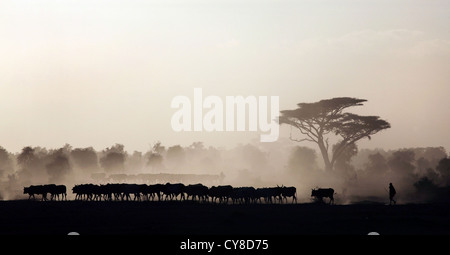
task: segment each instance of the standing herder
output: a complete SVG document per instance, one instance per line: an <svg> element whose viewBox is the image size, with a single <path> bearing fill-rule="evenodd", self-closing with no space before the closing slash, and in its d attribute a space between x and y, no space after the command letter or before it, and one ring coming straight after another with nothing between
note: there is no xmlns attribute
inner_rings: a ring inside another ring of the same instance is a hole
<svg viewBox="0 0 450 255"><path fill-rule="evenodd" d="M394 205L396 204L396 200L394 200L394 196L396 195L396 191L393 185L392 184L391 182L389 185L389 194L390 204L391 206L393 201Z"/></svg>

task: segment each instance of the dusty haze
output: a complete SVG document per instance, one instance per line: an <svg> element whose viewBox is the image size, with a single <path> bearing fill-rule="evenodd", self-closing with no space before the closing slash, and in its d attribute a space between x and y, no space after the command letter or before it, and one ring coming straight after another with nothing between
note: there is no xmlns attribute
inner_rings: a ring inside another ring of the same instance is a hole
<svg viewBox="0 0 450 255"><path fill-rule="evenodd" d="M169 172L174 173L225 174L224 183L246 186L295 185L303 201L308 201L310 188L326 186L335 187L342 203L352 201L357 196L379 201L385 194L384 188L391 181L398 184L402 201L413 201L414 193L422 187L444 187L448 185L445 164L439 169L439 160L446 158L449 149L450 69L450 2L418 0L410 1L200 1L18 1L2 0L0 4L0 110L0 145L3 149L1 175L3 199L20 198L23 185L52 182L67 184L69 189L76 182L95 182L91 174L131 174ZM354 113L379 116L391 123L393 127L357 144L360 152L341 164L345 172L323 174L320 155L300 146L315 149L314 144L300 144L289 141L290 127L281 126L279 142L259 144L259 132L173 132L170 121L176 110L170 107L171 100L178 95L193 98L194 88L202 88L204 96L279 96L280 110L295 108L297 103L312 102L335 97L355 97L369 100L364 106L352 109ZM36 161L18 160L27 145ZM159 162L153 147L158 140L165 148ZM112 152L111 162L123 162L111 170L102 158ZM417 148L440 148L423 156ZM85 166L79 159L95 155ZM194 142L202 142L202 148L190 148ZM428 179L414 187L424 176ZM178 162L178 153L184 155Z"/></svg>
<svg viewBox="0 0 450 255"><path fill-rule="evenodd" d="M151 184L168 182L190 184L201 183L209 187L223 185L263 187L288 186L297 187L298 202L311 202L311 189L331 187L335 190L336 203L342 204L368 202L373 203L386 203L388 199L387 187L390 182L394 183L398 193L396 200L400 203L444 201L449 199L440 195L450 187L450 159L444 147L408 148L387 151L379 149L373 150L365 149L352 153L347 153L336 162L335 169L331 172L324 172L323 161L315 149L299 146L286 138L274 143L261 143L255 139L252 143L237 146L231 149L207 147L201 142L196 142L188 146L166 146L158 142L154 144L150 150L143 152L137 151L129 152L122 144L116 144L96 152L92 147L82 148L75 148L67 144L59 149L49 149L41 147L24 147L21 153L13 154L0 147L0 198L5 200L16 199L28 199L23 193L23 187L31 185L54 183L67 185L69 200L74 198L71 189L76 184L93 183L97 184L116 183L140 183Z"/></svg>

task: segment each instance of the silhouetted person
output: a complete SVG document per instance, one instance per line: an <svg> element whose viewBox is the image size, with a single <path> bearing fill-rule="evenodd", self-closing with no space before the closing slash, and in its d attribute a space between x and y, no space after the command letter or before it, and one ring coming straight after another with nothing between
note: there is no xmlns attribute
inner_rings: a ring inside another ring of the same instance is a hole
<svg viewBox="0 0 450 255"><path fill-rule="evenodd" d="M396 204L396 200L394 200L394 196L396 195L396 191L393 185L392 184L391 182L389 185L389 191L390 205L391 205L393 201L394 205Z"/></svg>

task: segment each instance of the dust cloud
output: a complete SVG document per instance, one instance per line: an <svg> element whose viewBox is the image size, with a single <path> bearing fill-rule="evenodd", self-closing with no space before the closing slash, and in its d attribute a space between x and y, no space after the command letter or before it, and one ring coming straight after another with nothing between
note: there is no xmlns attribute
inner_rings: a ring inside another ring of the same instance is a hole
<svg viewBox="0 0 450 255"><path fill-rule="evenodd" d="M24 186L53 183L66 185L68 190L68 198L73 199L72 188L75 184L90 183L98 184L115 183L151 183L181 182L185 184L201 183L207 186L222 185L263 187L286 186L293 186L297 188L298 203L311 203L311 188L334 188L336 204L367 203L388 203L388 184L392 182L397 191L397 203L418 203L448 200L450 180L450 158L443 147L416 148L407 148L386 151L382 149L359 149L356 145L352 147L336 162L334 170L329 172L324 171L321 155L313 148L303 146L288 139L281 139L273 143L261 143L256 140L247 144L241 144L229 149L207 146L201 142L196 142L188 146L174 145L166 145L156 141L147 152L136 151L130 152L120 143L96 152L92 147L74 148L67 144L61 148L53 149L26 146L19 152L14 154L0 146L0 200L28 199L23 193Z"/></svg>

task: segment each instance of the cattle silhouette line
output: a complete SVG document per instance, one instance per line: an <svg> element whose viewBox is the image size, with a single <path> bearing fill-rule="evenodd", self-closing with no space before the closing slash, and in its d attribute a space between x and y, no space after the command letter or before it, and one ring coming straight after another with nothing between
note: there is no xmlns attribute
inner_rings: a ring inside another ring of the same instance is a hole
<svg viewBox="0 0 450 255"><path fill-rule="evenodd" d="M65 185L48 184L46 185L33 185L28 187L24 187L24 194L28 194L29 195L29 199L34 198L32 199L36 199L35 195L39 195L41 196L41 200L45 201L48 200L47 195L48 194L50 194L50 199L51 201L56 200L67 200L67 190Z"/></svg>
<svg viewBox="0 0 450 255"><path fill-rule="evenodd" d="M81 184L75 185L72 189L76 201L195 201L197 202L226 204L230 203L234 204L275 203L288 203L288 198L292 198L292 203L297 203L296 187L287 187L283 186L259 188L249 187L233 187L230 185L225 185L208 187L202 184L195 184L185 185L181 183L151 184L108 183L110 184ZM50 201L56 197L59 201L59 196L41 187L66 186L52 184L24 187L24 194L29 194L29 200L36 195L42 195L42 200L48 200L45 195L48 193L52 194ZM67 199L65 194L64 199Z"/></svg>
<svg viewBox="0 0 450 255"><path fill-rule="evenodd" d="M224 203L242 204L259 203L282 203L292 196L292 203L297 202L296 193L296 188L281 186L265 188L243 187L233 187L229 185L225 185L208 187L202 184L195 184L185 185L181 183L151 184L153 185L141 184L117 184L85 184L75 185L72 190L75 195L75 200L94 201L186 201L188 200L201 202Z"/></svg>

